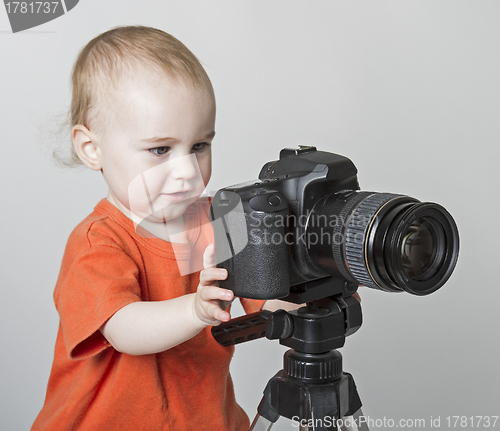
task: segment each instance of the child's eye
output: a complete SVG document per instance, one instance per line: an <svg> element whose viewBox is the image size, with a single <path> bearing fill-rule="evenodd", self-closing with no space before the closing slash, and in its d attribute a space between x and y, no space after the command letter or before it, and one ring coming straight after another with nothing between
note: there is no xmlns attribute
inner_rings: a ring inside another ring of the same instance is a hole
<svg viewBox="0 0 500 431"><path fill-rule="evenodd" d="M159 156L166 154L170 149L170 147L166 146L161 146L163 147L158 147L150 149L149 151Z"/></svg>
<svg viewBox="0 0 500 431"><path fill-rule="evenodd" d="M210 146L210 144L206 142L201 142L203 143L197 143L192 146L192 150L198 152L204 150L205 148Z"/></svg>

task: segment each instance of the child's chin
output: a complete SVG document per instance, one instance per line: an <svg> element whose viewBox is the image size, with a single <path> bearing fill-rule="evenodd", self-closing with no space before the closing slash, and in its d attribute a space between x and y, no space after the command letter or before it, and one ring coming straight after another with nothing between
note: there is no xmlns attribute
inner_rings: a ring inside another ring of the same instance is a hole
<svg viewBox="0 0 500 431"><path fill-rule="evenodd" d="M161 207L148 217L147 218L152 221L155 220L155 221L172 220L182 216L188 207L197 200L197 197L192 198L167 204Z"/></svg>

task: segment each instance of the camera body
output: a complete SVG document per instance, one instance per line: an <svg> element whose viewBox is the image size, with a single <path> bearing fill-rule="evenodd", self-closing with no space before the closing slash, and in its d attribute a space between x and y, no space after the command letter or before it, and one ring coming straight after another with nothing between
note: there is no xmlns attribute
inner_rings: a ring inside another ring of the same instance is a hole
<svg viewBox="0 0 500 431"><path fill-rule="evenodd" d="M357 170L352 161L345 157L332 153L317 151L315 147L301 147L297 150L284 148L280 153L280 161L270 162L263 167L259 175L259 181L236 185L219 190L213 200L211 208L213 221L226 216L232 211L238 211L236 207L239 203L244 213L245 226L242 226L242 218L238 217L239 222L226 224L227 229L221 229L220 224L214 224L214 230L217 255L217 262L223 260L218 266L228 269L228 278L220 283L221 287L229 288L234 291L236 296L263 299L287 297L291 286L326 277L330 275L312 262L308 250L307 221L317 200L324 195L350 190L358 190ZM241 236L241 232L247 232L248 240L245 248L227 259L220 252L226 250L225 243ZM354 292L357 287L356 283L347 290Z"/></svg>
<svg viewBox="0 0 500 431"><path fill-rule="evenodd" d="M211 213L218 266L228 270L228 278L220 282L220 286L234 291L236 296L259 299L285 298L296 289L317 285L328 286L319 297L340 295L351 296L360 285L393 292L404 290L412 294L425 295L438 289L450 277L458 256L458 231L452 218L441 205L425 203L404 195L359 191L356 168L350 159L333 153L317 151L315 147L299 147L299 149L282 149L279 160L264 164L257 180L224 188L216 192L211 205Z"/></svg>

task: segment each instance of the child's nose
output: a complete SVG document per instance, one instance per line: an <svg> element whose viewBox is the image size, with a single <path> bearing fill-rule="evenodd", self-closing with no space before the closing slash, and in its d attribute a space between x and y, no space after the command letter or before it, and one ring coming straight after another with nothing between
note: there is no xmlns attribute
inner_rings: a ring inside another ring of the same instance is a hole
<svg viewBox="0 0 500 431"><path fill-rule="evenodd" d="M197 164L196 157L188 156L182 156L172 160L173 166L172 174L171 174L174 179L179 179L188 180L192 179L197 176L197 172L200 170Z"/></svg>

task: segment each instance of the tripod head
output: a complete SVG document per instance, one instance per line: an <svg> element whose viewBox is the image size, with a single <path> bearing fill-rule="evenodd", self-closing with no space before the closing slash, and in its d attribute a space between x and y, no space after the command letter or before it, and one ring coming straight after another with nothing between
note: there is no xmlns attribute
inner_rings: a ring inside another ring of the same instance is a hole
<svg viewBox="0 0 500 431"><path fill-rule="evenodd" d="M290 295L284 300L294 303L308 303L304 307L291 311L278 310L274 312L262 311L237 318L211 329L213 336L224 347L263 337L270 339L279 339L281 344L292 348L285 353L283 369L276 374L268 383L265 389L263 398L258 408L258 414L251 428L252 431L269 430L271 425L281 416L307 421L313 418L341 418L352 415L361 410L361 402L352 376L342 370L342 355L336 350L344 345L346 337L357 331L362 323L361 304L345 289L344 295L321 297L328 289L323 280L304 284L290 289ZM313 426L310 430L338 429L330 427L324 428Z"/></svg>
<svg viewBox="0 0 500 431"><path fill-rule="evenodd" d="M341 295L322 297L326 292L331 291L326 279L295 286L290 290L291 294L282 300L298 304L307 303L307 305L296 310L288 312L283 310L272 312L265 310L237 318L212 328L212 333L214 337L221 345L226 346L232 345L263 337L270 339L279 339L281 344L289 347L299 352L316 354L325 352L342 347L345 342L345 337L351 335L359 329L362 323L361 305L354 297Z"/></svg>

